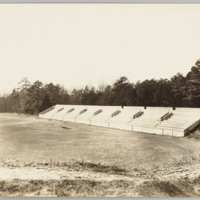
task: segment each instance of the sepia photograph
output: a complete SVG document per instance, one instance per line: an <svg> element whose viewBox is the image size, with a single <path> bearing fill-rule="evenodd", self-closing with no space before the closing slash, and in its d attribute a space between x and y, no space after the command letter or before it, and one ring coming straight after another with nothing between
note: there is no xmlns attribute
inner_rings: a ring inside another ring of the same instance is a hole
<svg viewBox="0 0 200 200"><path fill-rule="evenodd" d="M31 4L0 4L0 165L0 197L200 197L200 12L200 4L122 4L89 3Z"/></svg>

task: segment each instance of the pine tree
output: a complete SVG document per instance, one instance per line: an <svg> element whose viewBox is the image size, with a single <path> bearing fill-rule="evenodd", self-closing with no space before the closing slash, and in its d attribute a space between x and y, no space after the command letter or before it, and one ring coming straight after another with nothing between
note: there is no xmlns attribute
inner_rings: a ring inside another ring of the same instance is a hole
<svg viewBox="0 0 200 200"><path fill-rule="evenodd" d="M51 103L49 98L46 94L42 102L42 103L39 108L39 112L41 112L47 109L52 106L52 103Z"/></svg>

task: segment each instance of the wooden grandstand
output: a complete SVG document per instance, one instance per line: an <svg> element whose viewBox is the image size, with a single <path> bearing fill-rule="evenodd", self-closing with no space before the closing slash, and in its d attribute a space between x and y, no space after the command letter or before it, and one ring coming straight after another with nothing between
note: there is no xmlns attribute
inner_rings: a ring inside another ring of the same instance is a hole
<svg viewBox="0 0 200 200"><path fill-rule="evenodd" d="M49 119L53 119L72 122L113 128L117 129L133 131L149 133L154 134L175 136L178 137L184 137L195 129L200 123L200 108L176 108L176 111L170 107L146 107L148 108L140 107L130 107L128 106L123 108L119 106L104 106L70 105L57 105L40 113L38 117Z"/></svg>

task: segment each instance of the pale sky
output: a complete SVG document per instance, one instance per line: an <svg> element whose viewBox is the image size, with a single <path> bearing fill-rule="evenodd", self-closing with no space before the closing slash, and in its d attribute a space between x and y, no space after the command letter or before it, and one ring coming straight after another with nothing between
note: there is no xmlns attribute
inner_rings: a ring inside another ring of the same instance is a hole
<svg viewBox="0 0 200 200"><path fill-rule="evenodd" d="M111 84L117 79L122 76L126 76L131 82L141 81L153 78L157 79L164 78L170 78L179 72L185 75L200 57L200 4L180 4L178 5L172 4L75 4L0 4L0 94L11 92L13 88L17 87L17 83L24 77L27 77L32 83L37 80L47 83L62 84L68 89L84 87L86 84L90 86L97 86L101 83Z"/></svg>

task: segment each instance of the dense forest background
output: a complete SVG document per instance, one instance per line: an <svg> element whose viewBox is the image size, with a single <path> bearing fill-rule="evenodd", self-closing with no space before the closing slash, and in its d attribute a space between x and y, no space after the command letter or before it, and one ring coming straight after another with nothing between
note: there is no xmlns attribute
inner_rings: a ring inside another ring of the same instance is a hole
<svg viewBox="0 0 200 200"><path fill-rule="evenodd" d="M0 97L0 112L11 112L33 114L37 114L53 105L58 104L90 105L103 105L138 106L162 106L185 107L200 107L200 60L198 60L185 77L180 72L174 76L169 80L165 79L156 80L152 79L141 82L139 81L135 84L130 82L126 77L121 77L112 85L108 85L102 84L97 88L85 86L85 88L77 90L75 89L69 94L68 90L62 86L52 84L54 83L44 84L38 80L31 84L27 78L23 78L18 84L17 88L13 89L12 93Z"/></svg>

